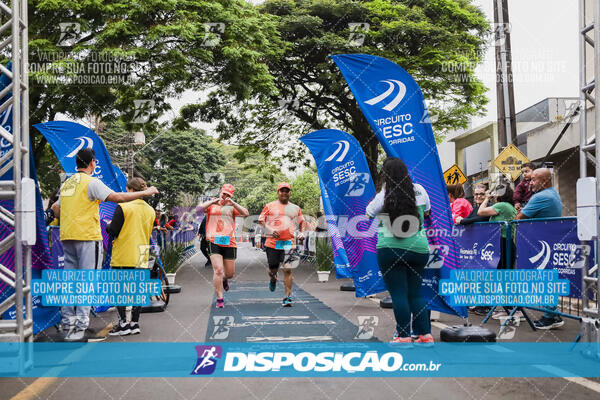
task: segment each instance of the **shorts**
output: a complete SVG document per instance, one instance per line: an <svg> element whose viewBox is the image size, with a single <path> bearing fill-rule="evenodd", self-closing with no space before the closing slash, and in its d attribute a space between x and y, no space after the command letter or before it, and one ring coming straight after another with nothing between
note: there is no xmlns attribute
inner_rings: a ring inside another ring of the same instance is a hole
<svg viewBox="0 0 600 400"><path fill-rule="evenodd" d="M285 250L281 249L277 249L266 247L267 260L269 269L273 269L278 268L285 262L286 268L295 268L298 266L299 258L296 249Z"/></svg>
<svg viewBox="0 0 600 400"><path fill-rule="evenodd" d="M217 245L211 242L209 242L209 255L221 255L223 259L226 259L235 260L237 255L237 248L235 247L228 247Z"/></svg>

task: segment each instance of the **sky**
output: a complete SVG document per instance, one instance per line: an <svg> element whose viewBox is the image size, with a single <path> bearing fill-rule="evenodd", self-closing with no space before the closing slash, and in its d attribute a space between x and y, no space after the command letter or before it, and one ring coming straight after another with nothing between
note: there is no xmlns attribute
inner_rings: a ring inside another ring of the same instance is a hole
<svg viewBox="0 0 600 400"><path fill-rule="evenodd" d="M548 97L578 97L579 68L578 0L508 0L513 67L515 107L516 113ZM476 127L486 122L496 120L496 101L494 48L490 46L486 54L484 63L476 69L476 74L490 90L486 93L490 101L487 106L487 115L473 119L472 126ZM493 0L475 0L474 4L478 5L488 16L488 21L493 22Z"/></svg>

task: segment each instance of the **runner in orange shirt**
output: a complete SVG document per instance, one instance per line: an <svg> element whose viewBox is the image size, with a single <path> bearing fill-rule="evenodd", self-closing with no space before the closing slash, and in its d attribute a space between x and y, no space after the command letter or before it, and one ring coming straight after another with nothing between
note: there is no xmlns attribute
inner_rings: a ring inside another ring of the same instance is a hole
<svg viewBox="0 0 600 400"><path fill-rule="evenodd" d="M275 291L277 279L277 273L280 266L283 268L284 274L285 296L282 303L283 307L288 307L292 306L291 290L293 282L292 270L294 258L297 258L293 251L295 247L295 232L296 224L298 224L299 231L297 236L299 240L303 240L304 220L300 207L288 201L291 191L289 183L283 182L278 185L277 192L278 200L267 204L262 211L258 222L265 227L267 238L265 244L268 263L270 280L269 287L270 291Z"/></svg>
<svg viewBox="0 0 600 400"><path fill-rule="evenodd" d="M235 216L241 216L245 217L249 215L248 210L235 202L232 198L235 190L233 185L227 184L222 186L219 197L215 199L209 200L200 205L207 217L206 228L206 236L209 243L209 251L210 259L213 269L213 284L217 295L216 308L224 308L223 291L229 289L228 279L230 279L234 276L235 268L235 260L237 253L237 248L235 238Z"/></svg>

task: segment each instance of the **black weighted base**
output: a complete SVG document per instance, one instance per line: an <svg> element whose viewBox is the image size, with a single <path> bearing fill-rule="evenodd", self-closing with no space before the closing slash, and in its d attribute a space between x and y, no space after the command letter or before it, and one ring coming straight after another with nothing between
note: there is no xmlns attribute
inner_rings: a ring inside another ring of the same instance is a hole
<svg viewBox="0 0 600 400"><path fill-rule="evenodd" d="M380 300L380 307L383 308L393 308L392 299L390 296L388 296Z"/></svg>
<svg viewBox="0 0 600 400"><path fill-rule="evenodd" d="M182 289L180 285L172 284L174 285L170 285L166 286L166 292L170 294L179 293L180 293Z"/></svg>
<svg viewBox="0 0 600 400"><path fill-rule="evenodd" d="M353 292L355 291L355 287L353 283L351 282L347 283L345 283L340 286L340 291L344 291Z"/></svg>
<svg viewBox="0 0 600 400"><path fill-rule="evenodd" d="M478 326L451 326L441 330L440 335L441 342L496 342L496 334L488 329Z"/></svg>
<svg viewBox="0 0 600 400"><path fill-rule="evenodd" d="M150 305L146 306L142 306L141 313L150 313L163 312L166 308L166 304L161 300L153 300Z"/></svg>

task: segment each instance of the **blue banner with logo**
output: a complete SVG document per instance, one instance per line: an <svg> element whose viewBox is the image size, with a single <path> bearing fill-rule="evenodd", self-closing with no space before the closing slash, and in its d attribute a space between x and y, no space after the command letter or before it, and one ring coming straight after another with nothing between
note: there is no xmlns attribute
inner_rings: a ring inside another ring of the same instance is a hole
<svg viewBox="0 0 600 400"><path fill-rule="evenodd" d="M362 297L386 290L378 265L376 255L377 231L377 221L366 218L366 206L375 195L375 189L365 156L357 140L352 136L342 131L331 129L323 129L303 136L299 139L309 148L316 162L325 213L328 224L328 230L332 239L337 276L346 277L348 269L354 281L356 297Z"/></svg>
<svg viewBox="0 0 600 400"><path fill-rule="evenodd" d="M125 192L127 180L122 171L117 167L113 165L104 143L93 130L80 124L68 121L53 121L33 125L48 141L65 172L69 176L77 171L75 157L78 151L84 148L94 148L97 165L92 175L96 177L115 192ZM106 223L111 220L116 208L116 203L102 202L100 206L100 216L104 247L108 250L109 237L105 229Z"/></svg>
<svg viewBox="0 0 600 400"><path fill-rule="evenodd" d="M459 249L459 260L461 268L468 269L496 269L500 260L502 251L501 230L503 223L491 222L485 222L468 225L458 225L455 227L456 235L455 239Z"/></svg>
<svg viewBox="0 0 600 400"><path fill-rule="evenodd" d="M37 277L41 270L52 267L51 259L46 228L44 211L33 156L30 151L30 176L35 181L36 189L36 242L31 251L32 255L32 274L33 278ZM33 332L38 333L59 320L59 315L56 307L48 307L42 306L39 296L32 296ZM0 114L0 124L7 131L12 133L12 104ZM14 272L14 251L11 249L0 255L0 264ZM0 280L0 303L14 293L13 289L4 282ZM0 220L0 241L14 233L14 228ZM13 149L12 144L2 137L0 143L0 158ZM16 319L16 307L12 307L2 314L3 319ZM3 74L0 77L0 91L11 84L11 79ZM14 205L12 200L2 200L0 204L10 212L14 212ZM13 170L11 169L0 178L0 180L13 180ZM2 100L2 104L9 99L12 94L8 93ZM11 157L2 167L13 161ZM7 63L7 69L11 70L11 63Z"/></svg>
<svg viewBox="0 0 600 400"><path fill-rule="evenodd" d="M421 184L427 192L431 201L431 217L427 219L425 225L432 234L428 236L431 247L430 260L423 283L424 294L430 298L429 308L448 313L466 316L466 307L451 307L437 292L439 278L447 278L450 269L460 268L457 246L452 235L452 221L449 200L434 136L421 90L411 75L399 66L384 58L362 54L345 54L332 56L354 95L366 118L388 156L401 158L406 164L414 182Z"/></svg>
<svg viewBox="0 0 600 400"><path fill-rule="evenodd" d="M559 279L568 279L570 283L570 297L577 298L582 298L582 270L585 260L583 256L584 249L577 235L577 222L575 217L568 218L522 220L513 222L516 226L516 249L517 255L515 268L524 269L558 269ZM592 256L589 261L593 264Z"/></svg>

